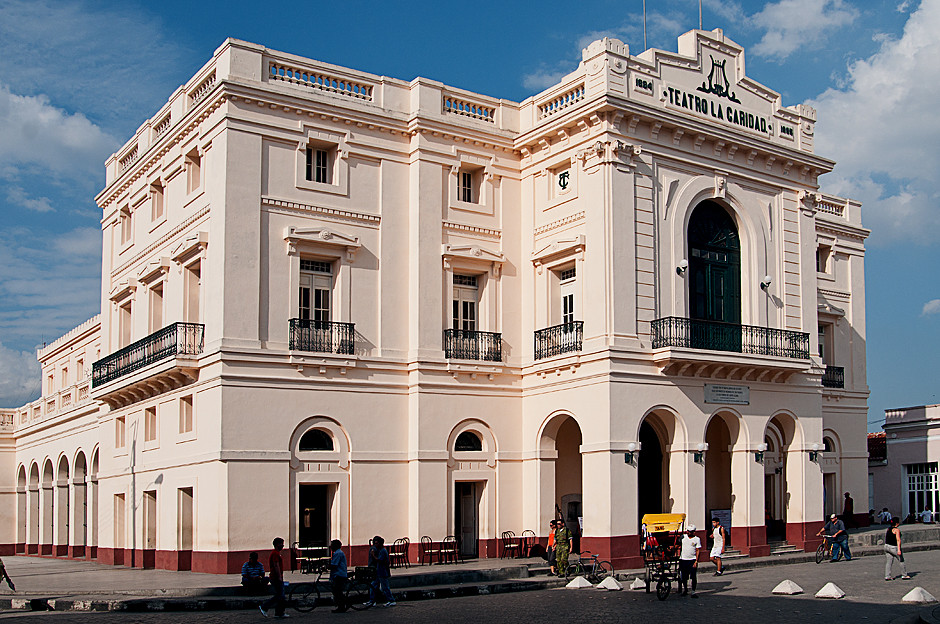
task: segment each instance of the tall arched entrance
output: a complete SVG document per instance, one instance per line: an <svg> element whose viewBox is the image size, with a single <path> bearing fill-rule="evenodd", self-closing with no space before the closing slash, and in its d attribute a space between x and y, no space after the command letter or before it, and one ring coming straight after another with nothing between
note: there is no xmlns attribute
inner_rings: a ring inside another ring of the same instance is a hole
<svg viewBox="0 0 940 624"><path fill-rule="evenodd" d="M765 523L767 531L767 543L787 541L788 510L790 499L788 483L788 456L796 435L796 422L791 416L784 414L777 414L768 422L764 432L764 442L767 446L764 456L765 490Z"/></svg>
<svg viewBox="0 0 940 624"><path fill-rule="evenodd" d="M739 424L733 416L719 414L711 418L706 429L705 441L707 445L705 456L705 508L707 526L712 517L720 516L722 511L730 512L734 503L731 477L732 459L731 449L738 436Z"/></svg>
<svg viewBox="0 0 940 624"><path fill-rule="evenodd" d="M693 324L691 337L695 343L692 347L737 351L741 349L740 329L734 327L741 324L740 269L740 241L736 224L724 207L714 201L706 200L695 208L690 218L688 227L689 313L692 320L706 321L706 323Z"/></svg>
<svg viewBox="0 0 940 624"><path fill-rule="evenodd" d="M643 515L650 513L669 513L673 509L670 482L670 462L669 447L675 443L676 421L674 415L657 411L647 415L641 423L638 435L640 450L637 456L637 499L638 527L642 522Z"/></svg>
<svg viewBox="0 0 940 624"><path fill-rule="evenodd" d="M574 538L573 548L575 552L580 552L580 520L583 516L582 461L580 447L582 443L582 435L580 427L574 418L568 415L557 415L548 422L542 432L540 442L540 448L544 454L542 459L549 459L541 465L543 501L552 506L549 514L551 518L561 517Z"/></svg>

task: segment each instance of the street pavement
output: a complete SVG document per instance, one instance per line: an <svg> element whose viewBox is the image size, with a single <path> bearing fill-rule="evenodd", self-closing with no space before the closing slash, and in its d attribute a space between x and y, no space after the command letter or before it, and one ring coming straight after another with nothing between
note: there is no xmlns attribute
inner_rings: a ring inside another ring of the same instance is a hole
<svg viewBox="0 0 940 624"><path fill-rule="evenodd" d="M309 622L354 620L358 622L407 622L440 624L446 622L481 624L492 622L553 622L557 621L663 623L701 621L771 624L786 622L867 623L887 623L919 614L938 622L940 611L939 605L919 606L903 604L900 598L915 586L921 586L935 596L940 596L940 556L934 551L908 553L906 557L912 580L883 581L884 558L880 556L856 557L852 562L828 563L806 563L730 571L721 577L713 577L711 564L701 564L698 600L673 594L664 602L643 591L604 592L596 589L572 590L564 589L401 603L396 607L334 615L324 606L306 615L289 610L291 619ZM0 620L39 619L50 624L105 622L123 623L230 622L265 622L258 610L208 612L125 613L41 612L11 611L0 613ZM792 579L806 592L798 596L773 596L770 591L783 579ZM815 599L812 595L831 580L847 594L842 600Z"/></svg>

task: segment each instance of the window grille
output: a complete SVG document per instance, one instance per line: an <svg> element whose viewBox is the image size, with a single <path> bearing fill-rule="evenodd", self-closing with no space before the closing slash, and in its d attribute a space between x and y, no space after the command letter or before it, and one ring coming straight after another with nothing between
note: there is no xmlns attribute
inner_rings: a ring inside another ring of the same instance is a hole
<svg viewBox="0 0 940 624"><path fill-rule="evenodd" d="M460 275L456 274L453 277L453 281L454 285L463 286L477 287L477 276Z"/></svg>

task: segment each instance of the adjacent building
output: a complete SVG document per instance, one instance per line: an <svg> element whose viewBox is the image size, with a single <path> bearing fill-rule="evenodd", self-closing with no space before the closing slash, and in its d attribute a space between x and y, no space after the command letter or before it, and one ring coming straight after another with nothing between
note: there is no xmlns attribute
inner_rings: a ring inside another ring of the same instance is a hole
<svg viewBox="0 0 940 624"><path fill-rule="evenodd" d="M780 95L746 76L743 49L715 29L680 36L677 53L650 49L635 57L618 39L589 44L577 69L554 86L518 104L421 78L407 82L331 65L231 39L107 162L107 184L99 195L103 246L101 314L39 352L44 378L42 399L12 412L0 431L0 540L6 552L83 557L124 565L230 573L275 535L306 546L339 537L360 560L372 536L442 539L454 535L464 556L495 557L502 532L546 534L549 520L559 514L577 532L580 545L623 567L638 565L641 517L649 512L683 512L700 528L714 514L730 525L732 546L749 555L767 554L774 540L811 548L825 512L841 509L841 492L865 492L867 394L865 363L864 239L859 203L820 193L818 179L835 165L814 152L816 112L806 105L783 107Z"/></svg>
<svg viewBox="0 0 940 624"><path fill-rule="evenodd" d="M940 486L938 482L938 464L940 454L940 404L885 410L884 432L869 435L869 487L872 494L871 508L878 511L886 507L896 516L905 518L911 513L918 515L928 508L938 518L937 513L940 509Z"/></svg>

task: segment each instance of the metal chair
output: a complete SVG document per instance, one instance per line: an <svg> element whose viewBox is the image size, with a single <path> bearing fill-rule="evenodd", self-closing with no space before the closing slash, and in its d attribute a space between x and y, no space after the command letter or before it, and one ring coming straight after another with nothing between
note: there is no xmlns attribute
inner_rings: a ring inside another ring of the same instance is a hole
<svg viewBox="0 0 940 624"><path fill-rule="evenodd" d="M450 561L454 563L459 563L459 548L457 538L453 534L445 537L441 544L440 553L441 564Z"/></svg>
<svg viewBox="0 0 940 624"><path fill-rule="evenodd" d="M389 552L390 565L393 567L410 567L409 553L410 545L410 540L406 537L395 540Z"/></svg>
<svg viewBox="0 0 940 624"><path fill-rule="evenodd" d="M520 544L513 531L504 531L501 535L502 549L501 558L518 557L520 553Z"/></svg>
<svg viewBox="0 0 940 624"><path fill-rule="evenodd" d="M428 536L422 536L420 539L420 546L419 550L420 564L423 565L426 557L431 564L433 560L436 556L440 561L440 556L441 550L439 546L436 547L432 539Z"/></svg>
<svg viewBox="0 0 940 624"><path fill-rule="evenodd" d="M521 536L521 546L522 556L527 557L531 557L533 548L537 542L537 537L533 530L524 530Z"/></svg>

